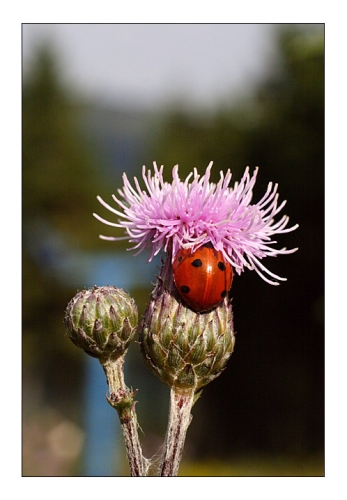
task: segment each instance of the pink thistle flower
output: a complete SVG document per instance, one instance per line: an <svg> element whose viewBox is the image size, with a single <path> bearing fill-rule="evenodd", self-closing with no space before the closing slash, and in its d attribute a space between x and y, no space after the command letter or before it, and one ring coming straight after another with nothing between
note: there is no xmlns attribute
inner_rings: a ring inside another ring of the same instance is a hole
<svg viewBox="0 0 347 500"><path fill-rule="evenodd" d="M213 162L209 164L204 175L200 176L195 168L183 182L179 177L177 164L172 170L172 183L163 182L163 165L159 169L154 161L154 174L143 165L142 175L147 191L142 190L137 179L134 179L135 188L131 185L126 175L123 173L123 189L118 191L120 198L112 196L120 209L115 209L106 203L98 196L99 203L121 218L117 223L107 221L96 214L93 215L103 223L115 227L124 228L127 237L108 237L100 235L101 239L117 241L127 239L135 245L130 250L137 250L136 255L146 248L150 248L149 261L163 248L166 252L171 247L173 261L180 248L195 250L208 242L212 243L216 250L222 251L225 258L239 275L247 268L255 271L268 283L278 285L277 280L287 280L272 273L260 261L265 257L294 253L297 249L274 249L276 241L272 240L273 235L290 232L296 229L298 225L287 228L289 218L285 214L278 222L273 221L275 217L282 209L287 201L278 204L277 184L270 183L264 195L258 203L251 204L253 187L256 181L258 166L251 177L247 166L240 183L236 182L233 187L229 187L232 175L229 169L226 173L220 172L220 179L217 184L210 182L210 174Z"/></svg>

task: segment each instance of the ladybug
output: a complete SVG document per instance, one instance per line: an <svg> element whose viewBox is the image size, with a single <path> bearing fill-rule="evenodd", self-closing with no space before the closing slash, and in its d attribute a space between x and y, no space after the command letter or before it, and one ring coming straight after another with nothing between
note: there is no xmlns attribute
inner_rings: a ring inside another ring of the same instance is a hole
<svg viewBox="0 0 347 500"><path fill-rule="evenodd" d="M227 295L231 287L233 276L233 271L230 263L225 260L221 251L217 251L210 241L193 252L188 249L182 249L178 251L173 264L173 274L176 287L179 294L183 300L190 308L196 312L202 312L207 311L217 306Z"/></svg>

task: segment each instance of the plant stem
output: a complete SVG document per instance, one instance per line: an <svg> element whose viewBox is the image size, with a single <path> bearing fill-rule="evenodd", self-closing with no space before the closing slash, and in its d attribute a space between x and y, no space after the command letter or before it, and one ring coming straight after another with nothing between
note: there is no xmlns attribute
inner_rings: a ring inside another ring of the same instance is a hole
<svg viewBox="0 0 347 500"><path fill-rule="evenodd" d="M109 358L105 360L100 360L107 378L109 389L109 397L106 396L110 405L116 409L119 417L123 434L131 476L146 476L148 469L148 462L143 456L138 434L138 427L134 397L136 393L132 391L125 385L123 365L124 363L124 355L116 359Z"/></svg>
<svg viewBox="0 0 347 500"><path fill-rule="evenodd" d="M160 469L160 476L177 476L180 463L182 456L185 441L186 433L192 418L190 411L194 403L194 390L188 391L179 391L175 388L171 388L170 399L170 409L168 425Z"/></svg>

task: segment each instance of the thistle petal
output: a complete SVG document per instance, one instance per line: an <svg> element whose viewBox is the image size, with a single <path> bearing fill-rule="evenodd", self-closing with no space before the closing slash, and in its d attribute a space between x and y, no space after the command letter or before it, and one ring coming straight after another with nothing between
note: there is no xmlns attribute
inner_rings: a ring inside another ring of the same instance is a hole
<svg viewBox="0 0 347 500"><path fill-rule="evenodd" d="M241 274L246 268L257 271L258 275L270 284L277 285L283 278L274 275L259 261L266 257L292 253L298 249L275 249L272 236L293 231L299 226L286 227L290 219L285 215L277 222L273 219L283 208L286 202L278 203L278 185L270 182L265 193L258 203L252 204L253 190L258 172L257 166L251 176L247 167L240 181L230 186L232 176L229 169L225 175L220 171L220 181L216 184L210 182L212 163L211 161L202 177L195 168L183 182L180 178L177 164L172 170L172 184L163 181L163 165L159 169L154 161L154 174L143 166L142 177L147 191L142 190L138 180L134 178L135 189L124 173L123 180L123 189L119 190L122 200L113 195L113 200L119 205L117 210L98 197L99 202L112 213L120 217L117 222L108 221L95 214L96 219L107 225L124 229L126 237L99 236L103 239L118 241L126 239L135 245L130 249L137 250L137 254L149 247L149 261L163 248L166 252L171 247L173 261L180 248L189 248L193 250L210 241L216 249L221 251L234 268L236 273Z"/></svg>

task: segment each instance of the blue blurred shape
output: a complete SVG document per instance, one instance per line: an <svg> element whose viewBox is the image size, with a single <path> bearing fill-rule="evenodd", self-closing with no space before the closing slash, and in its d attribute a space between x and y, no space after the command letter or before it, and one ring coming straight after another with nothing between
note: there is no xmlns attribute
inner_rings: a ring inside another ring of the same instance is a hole
<svg viewBox="0 0 347 500"><path fill-rule="evenodd" d="M110 285L114 285L120 288L129 289L137 286L150 288L155 279L156 274L158 274L158 268L159 264L158 260L154 260L150 263L147 262L145 253L135 257L129 253L118 253L97 254L92 256L87 275L89 281L85 284L90 287L96 284L100 286Z"/></svg>
<svg viewBox="0 0 347 500"><path fill-rule="evenodd" d="M84 407L86 436L86 440L84 453L83 476L117 476L121 475L121 457L124 453L121 449L121 430L117 412L107 404L105 396L107 392L107 386L106 379L100 364L96 359L86 356L86 379L84 399Z"/></svg>
<svg viewBox="0 0 347 500"><path fill-rule="evenodd" d="M160 263L159 255L148 264L146 251L135 257L133 252L126 252L112 251L104 252L93 253L71 248L63 235L56 231L42 218L37 218L29 223L23 235L23 240L26 250L36 262L41 271L48 276L52 276L64 285L79 288L83 287L88 288L95 286L113 285L126 290L136 287L145 287L150 288L155 279Z"/></svg>

